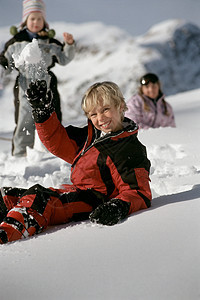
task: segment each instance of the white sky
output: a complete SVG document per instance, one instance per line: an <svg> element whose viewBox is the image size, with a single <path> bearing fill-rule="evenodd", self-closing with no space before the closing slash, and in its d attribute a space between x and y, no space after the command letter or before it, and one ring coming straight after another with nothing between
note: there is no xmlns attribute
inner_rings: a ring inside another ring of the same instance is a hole
<svg viewBox="0 0 200 300"><path fill-rule="evenodd" d="M47 11L47 22L62 21L73 23L78 23L94 21L100 21L108 25L114 25L119 27L134 35L139 35L144 33L153 25L168 19L175 19L177 18L186 20L200 26L200 20L199 16L200 8L200 0L170 0L166 1L158 0L152 0L150 1L142 0L67 0L45 0ZM0 26L18 25L21 21L22 9L22 0L0 0Z"/></svg>

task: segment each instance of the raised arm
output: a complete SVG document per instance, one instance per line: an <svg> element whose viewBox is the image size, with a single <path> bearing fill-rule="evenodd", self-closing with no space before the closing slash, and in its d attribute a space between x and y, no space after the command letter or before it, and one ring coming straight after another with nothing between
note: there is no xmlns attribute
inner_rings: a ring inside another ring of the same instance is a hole
<svg viewBox="0 0 200 300"><path fill-rule="evenodd" d="M32 113L36 126L37 131L40 138L45 147L53 154L61 158L70 163L71 163L77 154L78 146L75 140L71 139L67 133L66 129L61 124L57 117L52 104L52 95L51 91L47 91L47 86L44 80L40 81L38 80L35 82L30 84L29 88L26 92L28 102L32 108Z"/></svg>

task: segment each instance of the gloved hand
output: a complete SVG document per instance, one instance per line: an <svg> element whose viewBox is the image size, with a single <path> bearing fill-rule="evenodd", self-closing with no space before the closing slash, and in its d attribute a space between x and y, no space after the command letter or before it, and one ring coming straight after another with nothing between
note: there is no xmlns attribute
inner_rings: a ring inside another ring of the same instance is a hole
<svg viewBox="0 0 200 300"><path fill-rule="evenodd" d="M101 224L111 226L116 224L128 216L129 209L130 207L130 203L123 201L119 199L113 199L103 204L98 206L90 215L89 217L92 222L100 223Z"/></svg>
<svg viewBox="0 0 200 300"><path fill-rule="evenodd" d="M32 108L32 114L34 119L36 123L42 123L48 119L54 110L52 103L52 94L50 90L47 93L47 85L45 80L37 80L34 82L32 82L26 92L27 99L30 104Z"/></svg>

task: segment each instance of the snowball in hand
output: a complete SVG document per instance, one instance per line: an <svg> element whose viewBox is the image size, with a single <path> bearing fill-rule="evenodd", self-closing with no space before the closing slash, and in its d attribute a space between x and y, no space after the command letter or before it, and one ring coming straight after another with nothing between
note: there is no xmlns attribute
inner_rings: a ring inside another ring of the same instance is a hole
<svg viewBox="0 0 200 300"><path fill-rule="evenodd" d="M23 50L22 51L20 55L13 54L12 56L14 60L15 64L16 69L17 68L22 65L36 64L40 62L42 59L42 54L40 48L39 48L37 39L33 39L31 43L27 44Z"/></svg>

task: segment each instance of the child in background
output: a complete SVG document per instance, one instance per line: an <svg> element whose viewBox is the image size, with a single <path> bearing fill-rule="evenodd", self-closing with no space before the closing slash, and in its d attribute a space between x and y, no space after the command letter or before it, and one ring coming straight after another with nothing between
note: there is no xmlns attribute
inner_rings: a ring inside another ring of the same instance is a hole
<svg viewBox="0 0 200 300"><path fill-rule="evenodd" d="M87 219L97 223L110 226L116 224L132 213L151 206L151 193L149 185L149 176L150 162L147 157L146 149L137 138L138 127L134 122L124 116L126 105L122 94L118 86L112 82L102 82L92 85L86 92L82 100L82 108L88 119L88 125L82 128L71 126L63 127L56 115L53 105L52 91L47 91L46 81L38 81L32 83L27 91L27 98L32 108L32 113L35 121L38 134L45 147L56 156L71 164L71 184L66 184L57 189L53 188L45 188L38 184L26 189L2 187L0 195L0 216L2 220L0 227L0 243L6 243L39 233L48 226Z"/></svg>
<svg viewBox="0 0 200 300"><path fill-rule="evenodd" d="M174 113L170 104L165 101L163 92L161 90L160 82L158 76L152 73L148 73L141 77L140 81L139 92L135 95L127 102L128 110L125 115L129 118L135 121L139 126L139 128L147 129L151 127L152 128L165 127L171 126L169 127L175 127Z"/></svg>
<svg viewBox="0 0 200 300"><path fill-rule="evenodd" d="M33 148L34 142L35 128L34 121L31 115L31 108L26 98L25 93L32 79L32 75L35 71L33 66L29 65L29 69L22 65L16 67L13 57L19 56L22 51L33 39L37 39L42 55L42 60L46 68L46 74L44 71L43 78L48 82L48 88L52 91L54 100L53 104L57 115L60 121L62 117L60 103L60 97L57 88L57 79L53 72L50 69L54 67L56 63L62 65L66 65L74 58L75 52L75 43L72 35L67 32L63 33L64 43L61 43L52 36L53 30L50 30L45 16L45 3L41 0L23 0L23 15L19 33L16 31L14 37L9 40L5 45L3 52L0 55L0 76L1 78L11 71L16 68L19 73L15 81L14 89L15 121L16 125L13 136L12 143L12 155L20 157L21 156L26 156L26 146Z"/></svg>

